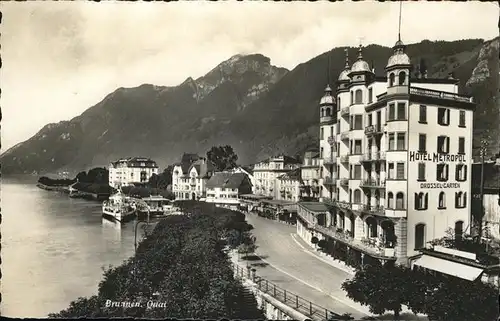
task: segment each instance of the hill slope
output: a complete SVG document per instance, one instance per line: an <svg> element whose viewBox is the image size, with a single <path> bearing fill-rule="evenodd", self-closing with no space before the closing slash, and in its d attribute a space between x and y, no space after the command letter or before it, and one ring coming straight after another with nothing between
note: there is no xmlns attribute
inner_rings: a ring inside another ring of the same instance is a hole
<svg viewBox="0 0 500 321"><path fill-rule="evenodd" d="M163 87L147 85L127 89L121 88L109 95L101 102L70 121L47 125L32 138L10 149L0 157L3 174L16 173L47 172L62 169L84 169L91 166L104 165L120 156L141 155L155 158L162 167L177 160L182 151L203 153L214 144L232 144L243 162L251 162L279 152L294 154L318 143L318 102L329 79L332 84L343 67L344 48L336 48L299 65L291 71L271 66L269 58L259 55L235 56L222 63L206 75L196 80L189 78L177 87ZM414 65L425 59L429 77L446 77L450 71L461 81L461 92L473 95L478 103L474 124L476 141L482 137L489 137L491 150L497 153L499 112L496 102L498 75L498 38L493 41L469 40L450 42L434 42L426 41L408 46L407 51ZM363 55L380 76L384 74L383 68L392 52L391 48L371 45L363 49ZM349 48L349 57L356 57L357 48Z"/></svg>

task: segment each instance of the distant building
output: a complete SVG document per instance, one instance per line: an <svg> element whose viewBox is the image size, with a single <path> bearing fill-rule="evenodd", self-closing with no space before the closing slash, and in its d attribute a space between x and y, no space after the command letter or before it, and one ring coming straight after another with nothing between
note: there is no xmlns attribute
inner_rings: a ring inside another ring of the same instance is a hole
<svg viewBox="0 0 500 321"><path fill-rule="evenodd" d="M129 185L136 183L147 183L153 174L158 174L158 166L156 162L148 158L140 157L130 157L128 158L124 158L110 163L109 170L109 185L114 188Z"/></svg>
<svg viewBox="0 0 500 321"><path fill-rule="evenodd" d="M452 78L444 79L432 79L425 77L411 77L412 66L402 41L398 40L385 68L386 76L379 77L364 59L361 47L356 61L350 66L346 56L346 65L339 77L335 98L329 85L320 103L320 128L321 200L330 210L312 211L318 206L307 205L299 212L298 231L308 243L310 233L316 233L322 237L345 243L347 247L360 253L360 260L365 254L385 261L394 260L407 266L411 257L419 254L418 249L423 248L432 240L443 237L447 228L453 228L459 236L470 230L471 214L470 208L471 190L470 191L473 112L475 108L472 98L458 94L458 80Z"/></svg>
<svg viewBox="0 0 500 321"><path fill-rule="evenodd" d="M296 169L300 167L300 161L288 156L280 155L280 156L267 159L254 165L254 176L256 181L255 194L273 197L274 199L278 199L280 191L277 188L276 183L276 179L280 176L289 171Z"/></svg>
<svg viewBox="0 0 500 321"><path fill-rule="evenodd" d="M256 184L256 180L253 174L253 168L252 168L248 166L240 166L232 170L232 172L237 173L243 173L247 175L252 185L252 194L255 194Z"/></svg>
<svg viewBox="0 0 500 321"><path fill-rule="evenodd" d="M196 200L205 197L206 188L205 187L206 183L215 172L215 168L212 163L206 160L207 159L194 154L185 153L181 158L181 162L174 165L172 176L172 192L174 193L176 200L187 200L191 199Z"/></svg>
<svg viewBox="0 0 500 321"><path fill-rule="evenodd" d="M303 161L301 167L301 174L300 174L302 182L300 188L300 199L306 201L318 201L321 194L322 186L320 186L319 181L321 174L320 170L323 168L320 165L319 151L307 151L304 155Z"/></svg>
<svg viewBox="0 0 500 321"><path fill-rule="evenodd" d="M217 172L206 182L206 203L214 203L219 206L234 209L236 210L240 204L240 195L251 194L252 190L252 186L248 175L243 173L225 172Z"/></svg>
<svg viewBox="0 0 500 321"><path fill-rule="evenodd" d="M484 162L484 175L483 204L484 206L485 214L483 218L483 238L491 238L500 240L500 163L492 161ZM472 213L480 213L481 209L480 195L481 177L481 163L474 163L472 166L472 200L471 205Z"/></svg>
<svg viewBox="0 0 500 321"><path fill-rule="evenodd" d="M302 184L301 173L301 168L297 168L286 173L279 176L276 181L276 188L279 192L277 195L276 200L282 200L289 201L298 202L300 197L300 188Z"/></svg>

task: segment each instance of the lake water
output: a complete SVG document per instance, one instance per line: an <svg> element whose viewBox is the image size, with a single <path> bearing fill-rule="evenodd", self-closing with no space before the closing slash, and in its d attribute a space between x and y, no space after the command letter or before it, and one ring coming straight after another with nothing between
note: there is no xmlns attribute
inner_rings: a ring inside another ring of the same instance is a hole
<svg viewBox="0 0 500 321"><path fill-rule="evenodd" d="M46 191L36 187L33 178L20 180L2 179L1 192L1 211L2 215L1 234L1 289L2 299L0 312L2 316L15 317L47 317L48 313L57 312L67 307L70 302L81 296L90 296L96 293L98 284L102 278L103 268L110 265L117 266L134 254L134 221L121 226L101 218L101 203L77 199L70 199L67 195ZM139 240L143 231L140 227L137 235Z"/></svg>

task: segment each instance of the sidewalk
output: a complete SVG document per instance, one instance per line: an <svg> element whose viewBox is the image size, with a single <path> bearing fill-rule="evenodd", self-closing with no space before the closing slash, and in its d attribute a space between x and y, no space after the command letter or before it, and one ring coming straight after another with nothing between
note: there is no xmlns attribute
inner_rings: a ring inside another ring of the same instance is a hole
<svg viewBox="0 0 500 321"><path fill-rule="evenodd" d="M357 320L367 316L371 315L366 308L358 309L352 307L347 304L332 297L320 290L312 286L305 284L294 277L283 271L281 271L265 262L265 260L252 261L240 260L238 261L236 253L232 253L231 258L232 262L244 268L249 264L251 267L256 269L256 275L257 275L272 282L286 290L300 296L305 299L334 312L340 314L348 313Z"/></svg>

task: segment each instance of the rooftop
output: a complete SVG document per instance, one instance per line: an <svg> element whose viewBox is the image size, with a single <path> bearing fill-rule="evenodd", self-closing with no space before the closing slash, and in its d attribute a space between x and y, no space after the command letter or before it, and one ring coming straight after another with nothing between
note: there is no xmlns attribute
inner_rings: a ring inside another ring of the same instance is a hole
<svg viewBox="0 0 500 321"><path fill-rule="evenodd" d="M235 189L240 187L247 176L246 174L242 173L219 172L214 174L207 182L206 185L207 188L230 188Z"/></svg>
<svg viewBox="0 0 500 321"><path fill-rule="evenodd" d="M331 207L330 207L324 203L320 202L299 202L298 205L303 207L307 210L318 213L325 212L329 211Z"/></svg>

